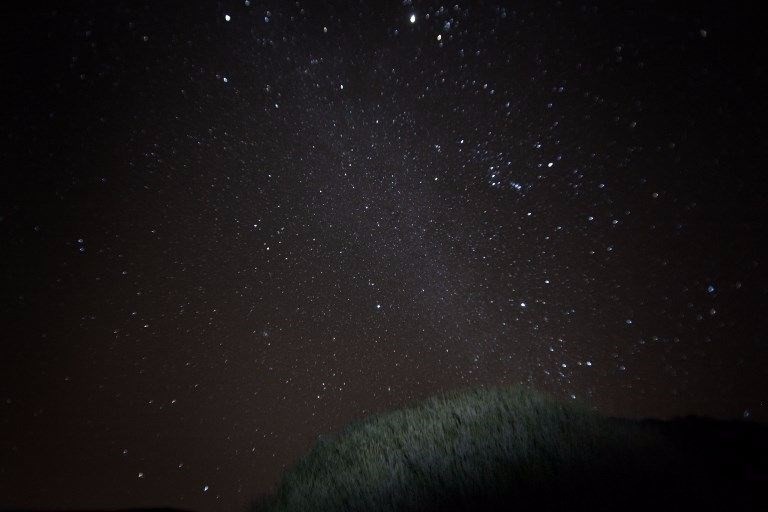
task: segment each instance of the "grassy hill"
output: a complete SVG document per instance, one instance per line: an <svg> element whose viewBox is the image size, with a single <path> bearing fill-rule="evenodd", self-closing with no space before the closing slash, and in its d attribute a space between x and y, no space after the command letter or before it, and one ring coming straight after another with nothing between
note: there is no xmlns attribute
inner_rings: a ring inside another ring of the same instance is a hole
<svg viewBox="0 0 768 512"><path fill-rule="evenodd" d="M435 397L413 407L384 414L348 426L340 435L319 441L311 452L286 473L275 495L253 506L253 512L356 511L424 511L589 510L757 510L768 502L768 431L761 424L694 419L672 421L636 421L606 418L577 405L562 403L529 390L516 388L478 390Z"/></svg>

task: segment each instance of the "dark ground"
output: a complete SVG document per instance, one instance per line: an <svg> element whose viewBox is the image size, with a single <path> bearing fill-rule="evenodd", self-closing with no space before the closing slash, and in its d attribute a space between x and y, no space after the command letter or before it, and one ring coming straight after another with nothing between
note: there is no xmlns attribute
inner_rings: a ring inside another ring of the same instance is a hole
<svg viewBox="0 0 768 512"><path fill-rule="evenodd" d="M472 503L441 503L430 509L420 509L419 512L472 510L476 511L537 510L638 510L676 510L746 511L759 510L768 500L768 426L758 423L735 421L722 421L696 417L689 417L670 421L642 420L641 424L661 431L672 440L678 455L675 459L657 467L627 469L619 463L603 465L598 461L593 465L604 467L600 472L586 473L577 467L566 473L554 475L534 490L530 489L522 495L511 493L500 501L487 502L479 494ZM171 508L127 509L120 512L187 512ZM621 424L633 420L611 419ZM108 512L91 510L70 512Z"/></svg>

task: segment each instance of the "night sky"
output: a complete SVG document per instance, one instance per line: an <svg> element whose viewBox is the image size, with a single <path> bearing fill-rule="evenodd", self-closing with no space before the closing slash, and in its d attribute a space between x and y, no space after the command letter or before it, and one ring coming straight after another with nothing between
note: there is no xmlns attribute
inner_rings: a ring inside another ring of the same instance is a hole
<svg viewBox="0 0 768 512"><path fill-rule="evenodd" d="M0 507L26 508L176 506L205 512L243 510L251 498L274 487L282 471L318 439L359 418L448 390L483 385L524 384L612 415L665 418L689 414L768 421L768 281L763 247L766 243L766 65L763 23L747 4L651 2L272 2L240 1L73 2L4 7L0 195L0 339Z"/></svg>

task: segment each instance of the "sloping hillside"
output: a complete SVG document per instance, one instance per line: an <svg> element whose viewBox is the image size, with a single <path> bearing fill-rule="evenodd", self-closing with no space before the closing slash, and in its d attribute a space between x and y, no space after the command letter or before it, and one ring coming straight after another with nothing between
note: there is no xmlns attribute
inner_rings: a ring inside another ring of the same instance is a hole
<svg viewBox="0 0 768 512"><path fill-rule="evenodd" d="M593 510L753 510L758 502L766 503L768 483L768 434L764 425L742 422L725 422L692 418L670 422L608 419L577 405L562 403L528 390L516 388L480 390L435 397L414 407L383 414L350 425L336 437L319 441L311 452L286 473L276 495L253 506L257 512L320 511L418 511Z"/></svg>

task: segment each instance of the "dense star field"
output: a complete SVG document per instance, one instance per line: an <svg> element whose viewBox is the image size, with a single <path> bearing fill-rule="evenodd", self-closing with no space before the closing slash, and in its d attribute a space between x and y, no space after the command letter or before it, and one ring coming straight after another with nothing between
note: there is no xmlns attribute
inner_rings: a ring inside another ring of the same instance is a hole
<svg viewBox="0 0 768 512"><path fill-rule="evenodd" d="M0 180L0 288L3 304L0 388L0 507L65 508L172 506L208 512L244 509L253 496L271 490L282 472L318 438L351 421L443 391L474 386L521 383L611 415L661 418L690 414L768 420L765 227L765 62L761 23L745 5L683 6L668 2L257 2L96 2L4 8L2 145L4 162Z"/></svg>

